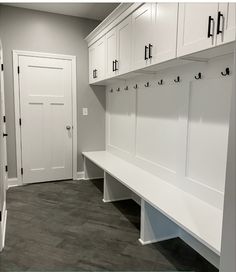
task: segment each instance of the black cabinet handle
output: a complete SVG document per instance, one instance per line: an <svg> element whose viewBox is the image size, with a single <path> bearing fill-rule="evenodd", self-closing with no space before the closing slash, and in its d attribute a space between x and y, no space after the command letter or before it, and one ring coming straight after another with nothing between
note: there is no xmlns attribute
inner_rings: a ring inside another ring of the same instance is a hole
<svg viewBox="0 0 236 272"><path fill-rule="evenodd" d="M153 58L152 57L152 49L153 45L149 43L149 59Z"/></svg>
<svg viewBox="0 0 236 272"><path fill-rule="evenodd" d="M220 30L221 26L221 16L223 20L223 15L219 10L218 14L217 23L217 35L223 32L223 28L222 30Z"/></svg>
<svg viewBox="0 0 236 272"><path fill-rule="evenodd" d="M115 69L115 61L112 61L112 70L114 73Z"/></svg>
<svg viewBox="0 0 236 272"><path fill-rule="evenodd" d="M94 78L97 78L97 69L94 69Z"/></svg>
<svg viewBox="0 0 236 272"><path fill-rule="evenodd" d="M145 46L145 49L144 60L147 60L148 58L147 54L148 46Z"/></svg>
<svg viewBox="0 0 236 272"><path fill-rule="evenodd" d="M209 38L213 36L213 34L211 32L211 25L213 21L214 23L214 19L210 16L209 15L208 26L208 36L207 34L208 38Z"/></svg>
<svg viewBox="0 0 236 272"><path fill-rule="evenodd" d="M3 133L3 137L7 137L9 135L7 133Z"/></svg>
<svg viewBox="0 0 236 272"><path fill-rule="evenodd" d="M93 78L95 78L95 74L93 69Z"/></svg>
<svg viewBox="0 0 236 272"><path fill-rule="evenodd" d="M118 69L118 60L115 60L115 71L119 70Z"/></svg>

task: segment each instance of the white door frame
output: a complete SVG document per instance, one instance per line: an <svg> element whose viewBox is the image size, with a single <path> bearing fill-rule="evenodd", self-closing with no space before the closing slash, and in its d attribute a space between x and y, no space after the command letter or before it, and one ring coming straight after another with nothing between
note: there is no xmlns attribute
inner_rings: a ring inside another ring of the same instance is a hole
<svg viewBox="0 0 236 272"><path fill-rule="evenodd" d="M67 60L71 61L72 65L72 119L73 131L72 135L73 135L72 145L73 163L72 162L73 180L77 179L77 115L76 82L76 56L68 55L55 54L29 51L13 50L13 66L14 88L14 98L15 120L15 128L16 150L17 174L17 185L23 185L23 178L21 174L22 161L21 134L21 130L19 122L20 114L20 109L19 86L19 80L18 73L19 57L22 56L40 57L51 58L56 59Z"/></svg>

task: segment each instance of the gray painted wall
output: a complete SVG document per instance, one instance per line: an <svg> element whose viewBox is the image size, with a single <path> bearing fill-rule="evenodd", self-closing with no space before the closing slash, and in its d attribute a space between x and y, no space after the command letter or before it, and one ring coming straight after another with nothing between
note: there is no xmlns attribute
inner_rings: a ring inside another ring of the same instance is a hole
<svg viewBox="0 0 236 272"><path fill-rule="evenodd" d="M74 55L77 57L77 89L78 143L78 172L83 170L81 151L96 150L101 150L105 148L105 93L102 87L95 87L91 88L88 83L88 55L87 44L84 39L97 25L100 22L74 17L61 15L5 6L0 6L0 36L3 44L4 62L5 71L4 72L5 80L6 108L8 143L7 147L8 153L9 178L16 177L16 148L15 144L14 111L13 81L12 60L12 50L23 50ZM88 107L89 116L82 116L82 107Z"/></svg>

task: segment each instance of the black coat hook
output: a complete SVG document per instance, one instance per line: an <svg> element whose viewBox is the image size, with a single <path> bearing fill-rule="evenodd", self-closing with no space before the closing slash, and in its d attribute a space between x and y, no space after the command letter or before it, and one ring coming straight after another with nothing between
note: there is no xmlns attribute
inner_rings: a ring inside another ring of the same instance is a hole
<svg viewBox="0 0 236 272"><path fill-rule="evenodd" d="M119 92L120 90L119 86L116 91Z"/></svg>
<svg viewBox="0 0 236 272"><path fill-rule="evenodd" d="M221 74L222 76L226 76L230 74L230 70L228 66L225 70L225 72L221 72Z"/></svg>
<svg viewBox="0 0 236 272"><path fill-rule="evenodd" d="M111 94L113 91L112 87L110 90Z"/></svg>
<svg viewBox="0 0 236 272"><path fill-rule="evenodd" d="M158 80L158 85L163 85L163 81L162 78L159 82Z"/></svg>
<svg viewBox="0 0 236 272"><path fill-rule="evenodd" d="M200 71L197 76L194 76L195 79L198 80L202 78L202 73Z"/></svg>
<svg viewBox="0 0 236 272"><path fill-rule="evenodd" d="M150 83L148 82L145 84L143 85L146 87L150 87Z"/></svg>
<svg viewBox="0 0 236 272"><path fill-rule="evenodd" d="M128 90L129 89L127 85L124 89L124 90Z"/></svg>
<svg viewBox="0 0 236 272"><path fill-rule="evenodd" d="M180 77L178 75L176 79L174 79L175 84L176 83L179 83L180 81Z"/></svg>
<svg viewBox="0 0 236 272"><path fill-rule="evenodd" d="M135 83L134 89L138 89L138 85L136 84Z"/></svg>

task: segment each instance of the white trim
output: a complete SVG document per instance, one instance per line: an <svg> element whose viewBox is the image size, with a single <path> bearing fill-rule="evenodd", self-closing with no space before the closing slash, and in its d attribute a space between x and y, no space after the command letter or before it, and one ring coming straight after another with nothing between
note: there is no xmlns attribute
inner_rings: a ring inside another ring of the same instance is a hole
<svg viewBox="0 0 236 272"><path fill-rule="evenodd" d="M83 171L79 172L77 172L77 176L76 180L84 180L85 176L85 172Z"/></svg>
<svg viewBox="0 0 236 272"><path fill-rule="evenodd" d="M99 24L85 39L87 41L88 45L89 46L90 46L94 43L100 38L102 37L108 32L122 21L131 14L140 6L144 3L140 2L136 2L138 3L123 3L118 6L114 11Z"/></svg>
<svg viewBox="0 0 236 272"><path fill-rule="evenodd" d="M27 56L40 57L58 59L66 60L70 60L72 64L72 114L73 136L73 160L72 171L73 179L77 179L77 110L76 87L76 56L69 55L55 54L29 51L13 50L13 67L14 89L14 98L15 120L15 126L16 148L17 174L17 185L23 185L23 181L21 173L22 162L21 161L21 152L22 154L21 145L21 135L19 123L20 113L19 100L20 102L19 95L19 86L18 73L17 69L19 56Z"/></svg>
<svg viewBox="0 0 236 272"><path fill-rule="evenodd" d="M5 241L6 229L7 215L6 204L4 203L2 214L2 219L3 219L1 223L0 221L0 252L2 251L5 245Z"/></svg>
<svg viewBox="0 0 236 272"><path fill-rule="evenodd" d="M17 178L8 178L8 180L7 184L8 188L7 189L11 188L12 187L19 186L22 184L19 184L19 182Z"/></svg>
<svg viewBox="0 0 236 272"><path fill-rule="evenodd" d="M146 241L143 241L140 237L138 240L141 244L142 245L146 245L159 242L164 241L171 239L173 239L179 237L178 235L168 235L170 236L166 236L159 239L150 240Z"/></svg>

